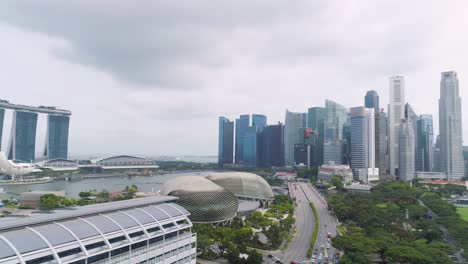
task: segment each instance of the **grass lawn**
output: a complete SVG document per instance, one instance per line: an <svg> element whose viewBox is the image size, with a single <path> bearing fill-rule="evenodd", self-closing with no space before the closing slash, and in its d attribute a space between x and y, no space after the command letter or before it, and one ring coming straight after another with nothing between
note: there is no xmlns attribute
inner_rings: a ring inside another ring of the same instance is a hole
<svg viewBox="0 0 468 264"><path fill-rule="evenodd" d="M457 212L462 216L462 219L468 222L468 208L457 208Z"/></svg>
<svg viewBox="0 0 468 264"><path fill-rule="evenodd" d="M387 207L387 204L385 203L380 203L375 205L379 208L383 208L382 209Z"/></svg>

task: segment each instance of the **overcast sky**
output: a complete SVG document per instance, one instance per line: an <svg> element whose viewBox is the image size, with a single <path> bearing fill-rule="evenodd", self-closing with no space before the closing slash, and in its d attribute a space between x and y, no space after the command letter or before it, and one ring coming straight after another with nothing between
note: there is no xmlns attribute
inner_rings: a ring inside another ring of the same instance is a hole
<svg viewBox="0 0 468 264"><path fill-rule="evenodd" d="M381 1L377 0L361 1L324 0L270 1L197 0L123 1L3 0L0 4L0 97L15 103L35 105L53 105L72 110L69 151L73 154L119 153L158 155L215 155L217 151L217 119L220 114L234 120L239 114L256 113L267 115L269 123L284 122L285 110L303 111L312 106L322 106L327 97L349 107L362 105L366 91L373 89L379 93L382 107L388 104L389 76L402 74L406 79L406 98L418 114L433 114L437 133L440 71L452 70L458 71L462 103L468 103L468 1ZM43 146L45 121L39 124L38 145ZM464 139L468 139L468 113L464 112ZM10 126L8 115L4 130L8 137Z"/></svg>

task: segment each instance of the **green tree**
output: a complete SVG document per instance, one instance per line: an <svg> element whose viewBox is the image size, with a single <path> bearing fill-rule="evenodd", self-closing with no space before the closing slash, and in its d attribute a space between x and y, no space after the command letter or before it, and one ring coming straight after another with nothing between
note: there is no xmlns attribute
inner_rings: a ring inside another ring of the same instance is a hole
<svg viewBox="0 0 468 264"><path fill-rule="evenodd" d="M60 207L61 206L61 202L62 198L63 197L57 196L54 194L45 194L40 197L40 208L44 210L52 210Z"/></svg>

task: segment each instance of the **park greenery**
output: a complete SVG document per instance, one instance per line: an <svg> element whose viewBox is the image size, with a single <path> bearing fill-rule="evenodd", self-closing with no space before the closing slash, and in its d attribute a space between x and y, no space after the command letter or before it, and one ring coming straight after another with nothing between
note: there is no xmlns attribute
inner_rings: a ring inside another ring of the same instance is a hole
<svg viewBox="0 0 468 264"><path fill-rule="evenodd" d="M444 243L443 234L440 230L438 224L439 220L431 219L428 215L428 209L421 204L420 200L435 211L444 212L455 218L450 212L455 211L450 205L438 197L436 199L429 193L420 188L410 186L405 183L397 182L390 182L377 185L371 193L338 193L329 196L329 205L334 211L338 218L344 225L345 233L332 239L333 246L345 252L340 263L372 263L371 259L382 259L390 263L442 264L447 263L452 263L448 256L455 250ZM445 202L442 206L441 202Z"/></svg>
<svg viewBox="0 0 468 264"><path fill-rule="evenodd" d="M60 208L64 208L74 206L82 206L109 202L110 199L109 192L105 190L99 192L96 190L91 190L89 191L83 191L79 193L79 199L58 196L54 194L45 194L40 197L40 209L45 210L52 210ZM124 190L111 198L115 201L133 199L138 189L138 187L134 185L130 186L126 186Z"/></svg>
<svg viewBox="0 0 468 264"><path fill-rule="evenodd" d="M264 213L258 211L252 213L245 217L237 217L233 219L229 225L221 226L216 227L210 224L194 224L193 231L197 233L197 246L202 258L206 259L213 260L219 257L224 257L231 263L263 263L262 255L257 252L255 248L268 250L269 249L277 249L290 235L295 221L293 217L294 210L294 206L291 199L286 195L277 195L270 208ZM266 245L259 242L259 234L254 232L259 231L266 236L271 243ZM239 254L245 254L249 256L247 259L241 258Z"/></svg>
<svg viewBox="0 0 468 264"><path fill-rule="evenodd" d="M314 248L315 243L318 235L319 227L319 221L317 209L313 203L311 203L309 204L313 211L315 222L315 224L313 234L311 239L309 248L307 252L307 256L309 259L312 255Z"/></svg>

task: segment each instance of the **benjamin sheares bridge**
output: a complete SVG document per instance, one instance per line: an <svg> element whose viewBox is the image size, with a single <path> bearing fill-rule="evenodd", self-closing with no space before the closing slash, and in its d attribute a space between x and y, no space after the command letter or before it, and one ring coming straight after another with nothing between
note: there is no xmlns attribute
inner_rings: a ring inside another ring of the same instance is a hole
<svg viewBox="0 0 468 264"><path fill-rule="evenodd" d="M36 140L36 134L38 114L47 114L47 124L46 143L44 149L43 155L46 159L67 158L68 148L69 123L70 121L71 111L49 106L41 106L37 107L14 104L4 100L0 100L0 150L6 151L8 159L13 160L18 160L30 162L35 160ZM5 113L6 110L13 110L13 114L10 138L6 149L1 144Z"/></svg>

